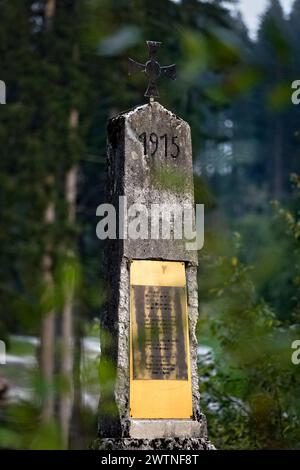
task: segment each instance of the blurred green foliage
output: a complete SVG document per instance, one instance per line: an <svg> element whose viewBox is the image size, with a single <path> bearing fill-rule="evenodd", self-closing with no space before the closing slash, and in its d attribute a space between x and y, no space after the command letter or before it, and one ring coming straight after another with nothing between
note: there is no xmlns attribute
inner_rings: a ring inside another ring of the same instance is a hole
<svg viewBox="0 0 300 470"><path fill-rule="evenodd" d="M214 246L212 251L203 253L202 271L208 278L204 286L200 283L202 295L204 296L199 334L211 335L217 343L215 363L200 363L200 376L204 378L201 385L202 401L206 405L210 434L217 447L231 449L285 449L300 448L300 402L298 392L300 384L300 376L296 365L292 364L292 342L300 336L299 247L300 186L298 177L294 175L292 179L297 189L295 198L296 204L292 211L275 204L275 217L285 231L284 239L295 261L287 270L293 286L288 290L290 313L289 317L280 320L274 311L271 304L265 302L255 285L257 281L254 269L241 261L243 257L243 241L240 234L236 233L230 247Z"/></svg>

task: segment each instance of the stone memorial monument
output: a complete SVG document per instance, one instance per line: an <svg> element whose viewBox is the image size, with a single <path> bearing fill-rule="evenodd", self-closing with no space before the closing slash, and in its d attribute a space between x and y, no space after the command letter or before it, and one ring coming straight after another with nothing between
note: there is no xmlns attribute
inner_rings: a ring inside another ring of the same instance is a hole
<svg viewBox="0 0 300 470"><path fill-rule="evenodd" d="M157 80L160 74L175 80L176 66L161 67L155 59L160 43L148 41L150 56L145 65L129 59L129 73L143 72L150 78L145 96L150 98L150 102L118 115L109 121L107 154L108 170L108 202L117 210L116 237L106 241L106 269L109 292L107 306L101 317L101 340L99 426L96 448L127 449L212 449L207 437L206 421L200 407L197 362L197 340L195 332L198 315L197 263L198 253L186 233L180 234L181 215L189 216L195 229L191 135L189 125L156 101L158 97Z"/></svg>

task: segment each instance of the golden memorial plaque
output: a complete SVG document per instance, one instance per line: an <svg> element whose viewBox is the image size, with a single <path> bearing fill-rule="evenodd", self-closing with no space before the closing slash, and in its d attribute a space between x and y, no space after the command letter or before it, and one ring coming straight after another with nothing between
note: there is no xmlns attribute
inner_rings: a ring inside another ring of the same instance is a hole
<svg viewBox="0 0 300 470"><path fill-rule="evenodd" d="M130 414L132 418L149 419L179 419L190 418L192 414L192 390L191 381L187 306L185 265L181 262L148 261L135 261L131 262L130 279L130 403Z"/></svg>

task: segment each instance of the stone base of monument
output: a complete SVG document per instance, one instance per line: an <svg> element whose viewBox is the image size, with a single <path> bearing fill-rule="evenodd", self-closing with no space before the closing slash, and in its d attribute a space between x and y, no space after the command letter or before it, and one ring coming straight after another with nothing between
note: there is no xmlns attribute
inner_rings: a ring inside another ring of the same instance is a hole
<svg viewBox="0 0 300 470"><path fill-rule="evenodd" d="M127 421L126 430L126 437L122 438L99 438L94 443L93 448L100 450L130 450L134 449L145 450L214 450L215 448L210 442L207 437L206 422L205 418L200 421L180 419L167 420L159 419L131 419Z"/></svg>
<svg viewBox="0 0 300 470"><path fill-rule="evenodd" d="M180 420L171 419L167 420L158 420L160 419L150 420L145 419L143 420L130 419L129 422L129 437L136 439L157 439L174 437L183 438L189 437L196 438L203 435L201 423L196 421L182 419Z"/></svg>
<svg viewBox="0 0 300 470"><path fill-rule="evenodd" d="M174 438L171 437L167 438L145 439L123 438L108 438L98 439L93 443L92 449L97 450L215 450L215 448L208 439L204 438L178 437Z"/></svg>

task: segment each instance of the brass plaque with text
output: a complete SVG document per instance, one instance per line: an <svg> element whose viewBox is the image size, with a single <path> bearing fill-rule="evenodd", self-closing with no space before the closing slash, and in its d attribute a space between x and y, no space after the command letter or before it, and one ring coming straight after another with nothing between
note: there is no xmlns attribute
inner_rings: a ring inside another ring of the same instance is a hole
<svg viewBox="0 0 300 470"><path fill-rule="evenodd" d="M132 285L133 314L132 318L133 358L133 379L151 380L188 380L188 375L187 356L185 336L186 336L186 321L184 317L185 311L185 288L172 286L152 286Z"/></svg>
<svg viewBox="0 0 300 470"><path fill-rule="evenodd" d="M192 415L192 389L190 364L189 331L185 263L181 262L148 260L133 260L130 265L130 417L137 419L190 419Z"/></svg>

